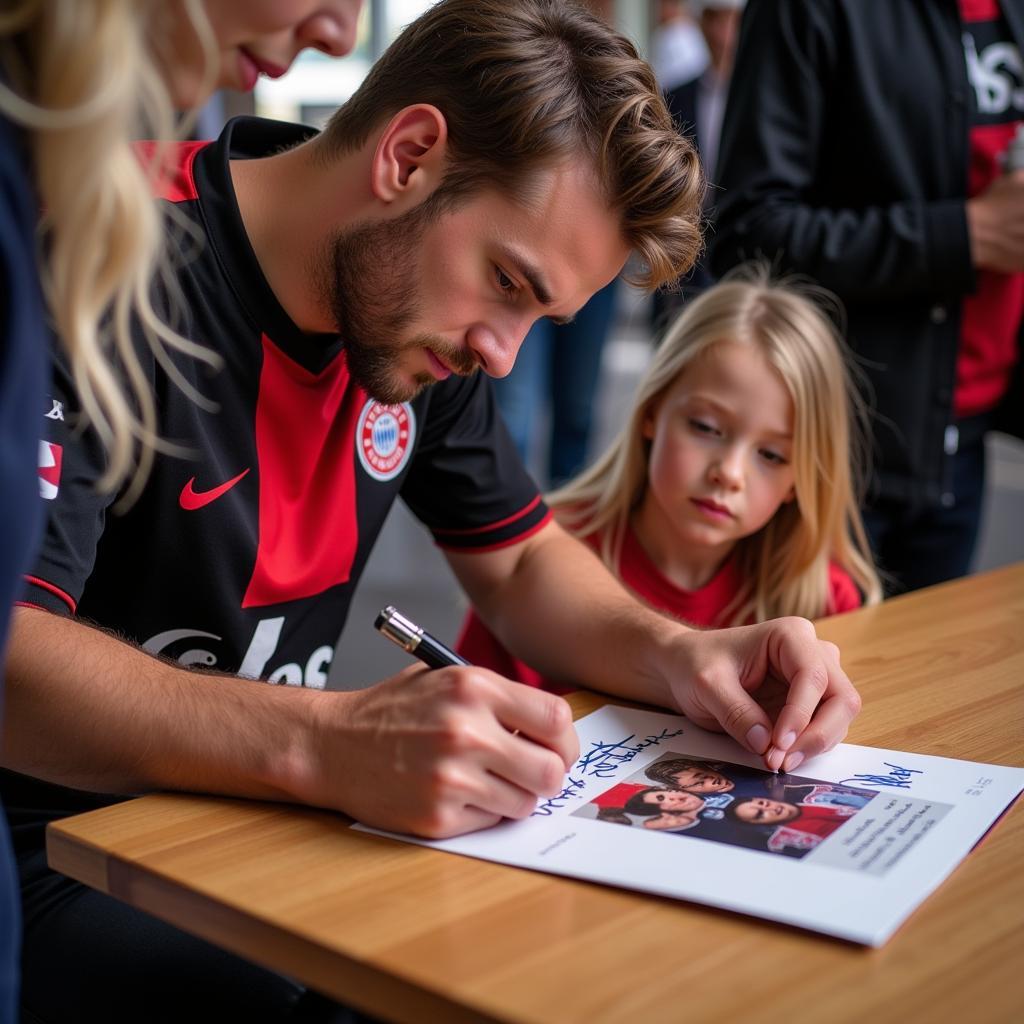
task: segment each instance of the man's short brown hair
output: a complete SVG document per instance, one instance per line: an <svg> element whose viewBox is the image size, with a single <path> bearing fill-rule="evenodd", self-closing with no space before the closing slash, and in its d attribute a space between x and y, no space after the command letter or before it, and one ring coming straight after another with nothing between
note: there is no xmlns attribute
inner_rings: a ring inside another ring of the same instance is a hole
<svg viewBox="0 0 1024 1024"><path fill-rule="evenodd" d="M330 120L320 140L325 158L361 147L373 131L405 106L423 102L437 106L447 121L450 158L444 181L431 199L448 205L488 185L520 196L532 172L572 158L591 160L610 208L620 213L623 238L643 263L635 282L650 289L672 282L693 265L700 248L699 222L705 184L693 146L675 130L651 69L628 39L570 0L442 0L405 29L373 67L358 91Z"/></svg>

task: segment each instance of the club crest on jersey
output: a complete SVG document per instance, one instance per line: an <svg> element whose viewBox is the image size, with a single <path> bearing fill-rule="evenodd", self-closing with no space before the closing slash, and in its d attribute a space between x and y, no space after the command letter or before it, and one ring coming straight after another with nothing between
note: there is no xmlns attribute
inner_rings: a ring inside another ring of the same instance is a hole
<svg viewBox="0 0 1024 1024"><path fill-rule="evenodd" d="M46 441L40 441L38 451L38 478L41 497L46 500L54 500L58 495L62 463L62 446Z"/></svg>
<svg viewBox="0 0 1024 1024"><path fill-rule="evenodd" d="M367 473L377 481L387 481L396 477L404 468L411 454L415 437L415 414L409 402L398 405L385 405L371 399L367 402L359 416L356 432L356 444L360 462Z"/></svg>

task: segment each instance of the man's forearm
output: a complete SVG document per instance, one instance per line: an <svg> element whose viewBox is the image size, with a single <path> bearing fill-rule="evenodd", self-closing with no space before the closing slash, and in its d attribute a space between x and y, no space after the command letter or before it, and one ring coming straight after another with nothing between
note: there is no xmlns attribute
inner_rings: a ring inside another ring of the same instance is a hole
<svg viewBox="0 0 1024 1024"><path fill-rule="evenodd" d="M309 731L319 693L192 671L161 661L103 632L41 610L19 607L14 614L6 668L7 684L3 762L6 767L60 784L102 792L135 793L153 789L182 789L270 799L292 798L305 770L303 738Z"/></svg>
<svg viewBox="0 0 1024 1024"><path fill-rule="evenodd" d="M462 580L471 590L476 606L510 650L546 675L640 701L672 706L672 699L657 668L660 642L686 628L639 603L586 546L553 526L538 536L538 542L527 546L508 577L479 600L479 589L463 576L462 566L479 555L451 560Z"/></svg>
<svg viewBox="0 0 1024 1024"><path fill-rule="evenodd" d="M751 751L762 756L770 770L793 770L802 760L831 748L842 739L860 707L860 698L839 665L839 649L818 639L810 622L793 616L748 626L705 631L694 630L643 607L623 589L593 554L552 523L520 545L486 553L448 555L450 562L483 617L512 652L546 674L624 697L674 708L703 728L724 730ZM767 696L777 712L770 717L753 695L771 678L786 686L784 704L770 686Z"/></svg>
<svg viewBox="0 0 1024 1024"><path fill-rule="evenodd" d="M539 797L559 792L566 767L579 755L569 709L559 697L520 687L480 668L452 667L433 672L414 665L399 675L352 693L309 690L189 671L157 660L107 634L36 609L17 609L10 651L5 766L46 780L95 791L137 793L152 789L177 789L245 797L288 800L345 811L368 824L437 838L485 827L505 817L526 817Z"/></svg>

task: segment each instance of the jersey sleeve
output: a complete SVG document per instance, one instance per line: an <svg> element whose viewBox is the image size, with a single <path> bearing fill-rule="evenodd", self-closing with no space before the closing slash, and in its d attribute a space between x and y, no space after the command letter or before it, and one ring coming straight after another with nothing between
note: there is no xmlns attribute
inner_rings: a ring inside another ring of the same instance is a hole
<svg viewBox="0 0 1024 1024"><path fill-rule="evenodd" d="M95 430L79 428L80 412L69 370L63 355L56 355L53 361L53 375L48 406L40 425L39 458L39 488L46 507L47 523L40 552L26 577L22 603L66 615L74 614L95 562L97 546L103 533L109 508L116 499L116 494L98 492L97 483L107 465L104 451Z"/></svg>
<svg viewBox="0 0 1024 1024"><path fill-rule="evenodd" d="M526 470L499 414L489 379L481 372L468 377L453 377L432 387L421 439L401 491L402 499L431 532L437 544L445 549L485 551L516 543L538 531L551 517L535 483Z"/></svg>
<svg viewBox="0 0 1024 1024"><path fill-rule="evenodd" d="M827 614L831 615L854 610L860 608L863 602L861 594L855 583L846 571L835 563L830 563L829 570L829 601Z"/></svg>

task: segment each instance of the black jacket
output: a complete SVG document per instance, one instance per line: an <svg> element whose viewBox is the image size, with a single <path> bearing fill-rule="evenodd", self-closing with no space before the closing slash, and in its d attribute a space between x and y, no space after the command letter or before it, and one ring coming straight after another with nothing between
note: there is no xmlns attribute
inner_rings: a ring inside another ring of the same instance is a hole
<svg viewBox="0 0 1024 1024"><path fill-rule="evenodd" d="M690 80L667 92L665 98L670 113L681 132L689 138L699 153L698 96L700 77ZM699 294L713 283L713 278L708 268L706 254L702 255L684 281L683 295ZM714 168L704 167L705 173L714 191Z"/></svg>
<svg viewBox="0 0 1024 1024"><path fill-rule="evenodd" d="M962 297L975 287L965 213L969 144L968 85L957 0L751 0L744 15L719 157L720 198L710 241L712 269L718 275L742 259L760 256L810 276L842 298L848 314L847 335L869 380L869 397L875 409L874 456L877 492L900 501L941 503L950 466L942 444L951 413ZM1024 6L1020 0L1002 0L1001 6L1015 40L1024 50Z"/></svg>

